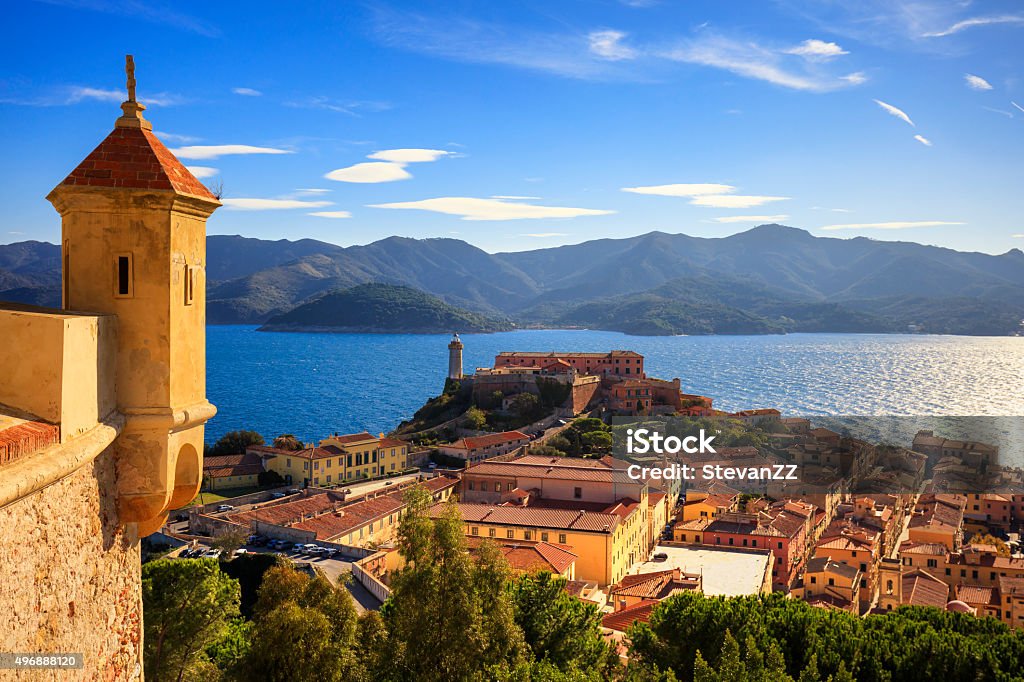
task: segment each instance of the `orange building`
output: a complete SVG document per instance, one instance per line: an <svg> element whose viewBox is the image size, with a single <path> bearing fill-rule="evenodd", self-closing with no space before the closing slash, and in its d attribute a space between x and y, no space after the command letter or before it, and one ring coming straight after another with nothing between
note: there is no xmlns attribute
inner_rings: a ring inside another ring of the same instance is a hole
<svg viewBox="0 0 1024 682"><path fill-rule="evenodd" d="M625 350L614 350L609 352L597 353L519 352L501 352L495 357L494 368L535 368L539 370L557 363L567 365L580 374L644 377L644 357L637 352Z"/></svg>

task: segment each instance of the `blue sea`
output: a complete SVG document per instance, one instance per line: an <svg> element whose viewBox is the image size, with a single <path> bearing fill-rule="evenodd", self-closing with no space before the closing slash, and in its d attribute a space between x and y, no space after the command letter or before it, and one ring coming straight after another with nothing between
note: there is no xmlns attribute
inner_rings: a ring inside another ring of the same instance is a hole
<svg viewBox="0 0 1024 682"><path fill-rule="evenodd" d="M465 371L491 364L499 351L601 351L627 348L645 354L647 375L669 379L680 377L684 391L713 397L716 409L733 410L774 406L788 415L942 415L1019 417L1024 414L1024 338L909 335L814 334L741 336L641 337L612 332L577 330L525 330L495 334L463 335ZM447 369L449 335L266 333L249 326L209 326L208 331L208 395L219 411L207 426L207 440L212 442L227 431L252 428L268 438L289 432L308 442L336 432L388 432L442 389ZM1024 418L998 421L1001 429L1024 434Z"/></svg>

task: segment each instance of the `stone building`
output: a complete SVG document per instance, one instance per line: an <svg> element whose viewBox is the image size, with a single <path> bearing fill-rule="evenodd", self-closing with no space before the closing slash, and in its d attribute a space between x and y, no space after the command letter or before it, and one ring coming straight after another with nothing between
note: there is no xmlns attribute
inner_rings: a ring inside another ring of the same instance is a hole
<svg viewBox="0 0 1024 682"><path fill-rule="evenodd" d="M1 609L6 623L0 630L0 651L83 653L85 679L123 680L141 678L142 617L139 539L161 528L169 511L194 499L201 482L204 423L216 413L205 394L205 222L220 203L154 135L135 96L134 65L128 57L128 96L112 132L47 196L62 217L62 310L0 304L0 526Z"/></svg>

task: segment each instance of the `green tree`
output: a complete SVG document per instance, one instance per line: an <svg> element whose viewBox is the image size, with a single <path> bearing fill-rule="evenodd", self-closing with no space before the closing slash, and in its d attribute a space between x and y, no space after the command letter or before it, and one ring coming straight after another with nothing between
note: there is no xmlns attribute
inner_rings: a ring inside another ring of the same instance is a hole
<svg viewBox="0 0 1024 682"><path fill-rule="evenodd" d="M568 671L574 667L580 670L593 670L602 671L611 665L611 652L601 637L601 613L595 605L586 603L572 596L565 590L566 579L546 571L522 576L512 583L511 590L516 622L522 630L527 645L536 659L544 659L562 671Z"/></svg>
<svg viewBox="0 0 1024 682"><path fill-rule="evenodd" d="M485 412L474 406L467 409L464 415L464 423L467 428L473 430L484 430L487 425L487 418Z"/></svg>
<svg viewBox="0 0 1024 682"><path fill-rule="evenodd" d="M593 453L606 453L610 451L613 443L613 435L607 431L592 431L582 434L581 439L583 446Z"/></svg>
<svg viewBox="0 0 1024 682"><path fill-rule="evenodd" d="M530 393L523 392L515 395L510 401L510 408L516 415L523 419L533 419L537 417L540 410L540 400L537 395Z"/></svg>
<svg viewBox="0 0 1024 682"><path fill-rule="evenodd" d="M205 649L224 636L229 619L238 616L240 593L238 582L221 573L215 560L207 559L184 560L162 559L145 564L142 569L142 592L144 612L144 658L146 679L158 681L190 679L193 672L210 664Z"/></svg>
<svg viewBox="0 0 1024 682"><path fill-rule="evenodd" d="M390 645L386 670L375 672L376 679L438 681L475 679L481 676L485 667L505 661L512 665L518 663L524 649L521 631L514 619L514 611L506 586L508 567L496 549L483 549L476 563L468 554L462 519L453 497L436 520L428 513L434 500L424 489L416 487L406 492L406 513L400 524L398 547L407 564L391 577L392 596L380 610Z"/></svg>
<svg viewBox="0 0 1024 682"><path fill-rule="evenodd" d="M358 626L358 617L351 597L346 590L335 587L321 575L312 578L294 569L290 564L282 563L269 569L265 574L254 611L254 628L251 648L242 665L250 679L312 682L361 679L365 674L355 653L355 638Z"/></svg>
<svg viewBox="0 0 1024 682"><path fill-rule="evenodd" d="M208 454L216 456L221 455L244 454L246 447L256 445L264 445L264 439L260 434L254 431L241 430L229 432L222 436L210 449Z"/></svg>

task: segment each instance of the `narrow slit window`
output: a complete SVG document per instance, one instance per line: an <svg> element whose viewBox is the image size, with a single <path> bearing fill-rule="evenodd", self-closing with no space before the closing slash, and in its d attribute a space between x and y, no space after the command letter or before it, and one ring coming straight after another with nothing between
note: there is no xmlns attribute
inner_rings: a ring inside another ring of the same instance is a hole
<svg viewBox="0 0 1024 682"><path fill-rule="evenodd" d="M184 305L190 305L193 303L194 289L194 280L195 278L194 267L187 265L185 266L184 289Z"/></svg>
<svg viewBox="0 0 1024 682"><path fill-rule="evenodd" d="M120 254L115 256L115 297L122 298L129 298L133 296L133 259L131 254Z"/></svg>

